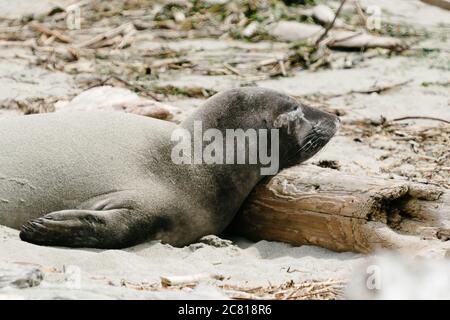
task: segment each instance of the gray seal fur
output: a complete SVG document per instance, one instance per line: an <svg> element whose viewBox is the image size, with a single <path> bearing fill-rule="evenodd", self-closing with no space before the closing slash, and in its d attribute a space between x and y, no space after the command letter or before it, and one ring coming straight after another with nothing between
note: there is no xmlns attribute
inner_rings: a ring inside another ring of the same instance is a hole
<svg viewBox="0 0 450 320"><path fill-rule="evenodd" d="M121 248L156 239L177 246L187 245L206 235L221 233L231 221L248 194L262 178L259 165L221 165L217 164L175 165L170 158L174 143L170 141L173 130L179 127L191 130L195 120L202 120L204 128L216 128L220 130L240 128L245 129L280 128L280 169L307 160L327 143L337 130L338 118L328 113L304 106L288 96L269 89L255 88L241 88L223 92L212 97L191 116L179 125L163 121L125 113L87 112L40 114L0 120L0 224L21 230L20 239L36 244L75 247Z"/></svg>

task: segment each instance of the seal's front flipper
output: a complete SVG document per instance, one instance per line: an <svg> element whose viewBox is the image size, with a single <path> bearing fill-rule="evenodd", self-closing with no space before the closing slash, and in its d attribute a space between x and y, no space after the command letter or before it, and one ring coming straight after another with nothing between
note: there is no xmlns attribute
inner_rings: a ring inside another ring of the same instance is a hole
<svg viewBox="0 0 450 320"><path fill-rule="evenodd" d="M50 213L40 218L29 221L22 226L20 234L20 238L25 241L41 245L56 246L79 247L110 248L122 248L134 245L142 241L151 236L148 223L141 224L138 220L141 215L137 212L132 212L132 209L122 208L123 209L99 210L66 210Z"/></svg>

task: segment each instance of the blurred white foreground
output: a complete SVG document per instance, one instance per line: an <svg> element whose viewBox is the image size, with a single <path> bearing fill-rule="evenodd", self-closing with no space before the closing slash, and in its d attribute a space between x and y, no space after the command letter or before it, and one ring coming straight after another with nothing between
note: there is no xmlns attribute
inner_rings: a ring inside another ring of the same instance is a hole
<svg viewBox="0 0 450 320"><path fill-rule="evenodd" d="M415 258L402 256L391 253L384 253L375 257L368 259L367 263L354 274L358 276L354 277L347 288L345 296L349 299L450 299L450 259L433 259L417 257Z"/></svg>

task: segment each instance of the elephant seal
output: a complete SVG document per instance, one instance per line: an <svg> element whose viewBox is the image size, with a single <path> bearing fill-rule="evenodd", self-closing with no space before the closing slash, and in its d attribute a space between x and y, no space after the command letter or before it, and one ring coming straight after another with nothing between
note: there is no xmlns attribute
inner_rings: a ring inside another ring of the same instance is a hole
<svg viewBox="0 0 450 320"><path fill-rule="evenodd" d="M292 98L272 90L259 88L240 88L219 93L207 100L205 104L179 125L163 121L125 113L91 112L39 114L0 120L0 224L21 230L20 239L36 244L73 247L115 248L127 247L149 240L158 240L177 246L187 245L206 235L221 233L230 222L251 190L262 178L260 163L236 164L174 164L173 159L173 131L180 128L190 133L200 120L204 129L213 128L220 133L232 129L270 129L269 136L275 129L279 137L279 169L305 161L326 144L335 133L339 122L336 116L300 104Z"/></svg>

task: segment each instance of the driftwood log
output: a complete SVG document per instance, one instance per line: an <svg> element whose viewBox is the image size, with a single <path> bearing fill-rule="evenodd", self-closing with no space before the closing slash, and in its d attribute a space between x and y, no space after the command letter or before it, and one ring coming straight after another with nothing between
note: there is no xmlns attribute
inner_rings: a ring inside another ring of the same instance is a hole
<svg viewBox="0 0 450 320"><path fill-rule="evenodd" d="M448 10L450 10L450 0L420 0L423 2L432 5Z"/></svg>
<svg viewBox="0 0 450 320"><path fill-rule="evenodd" d="M366 253L382 248L397 249L404 251L435 253L439 255L449 255L450 251L450 192L434 186L404 181L346 174L336 170L309 165L301 165L284 170L277 175L258 185L249 197L232 224L231 230L254 240L269 240L286 242L296 245L310 244L324 247L336 251L350 251Z"/></svg>

